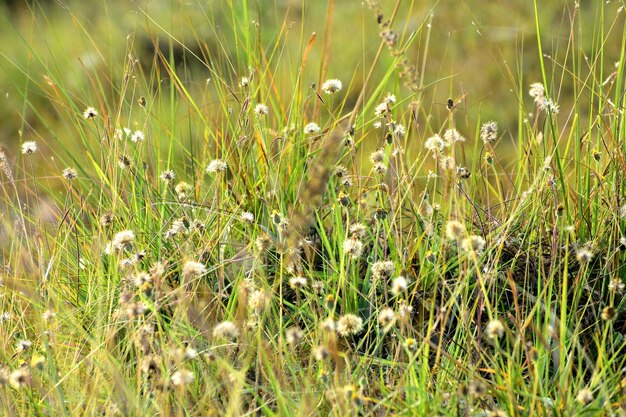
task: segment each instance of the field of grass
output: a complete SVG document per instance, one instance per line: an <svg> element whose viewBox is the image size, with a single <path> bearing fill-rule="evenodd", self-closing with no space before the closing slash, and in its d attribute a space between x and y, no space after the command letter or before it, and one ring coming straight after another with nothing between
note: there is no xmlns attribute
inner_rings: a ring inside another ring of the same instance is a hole
<svg viewBox="0 0 626 417"><path fill-rule="evenodd" d="M616 416L626 416L626 192L626 33L624 1L416 1L410 0L72 1L37 1L0 4L0 390L0 414L10 416Z"/></svg>

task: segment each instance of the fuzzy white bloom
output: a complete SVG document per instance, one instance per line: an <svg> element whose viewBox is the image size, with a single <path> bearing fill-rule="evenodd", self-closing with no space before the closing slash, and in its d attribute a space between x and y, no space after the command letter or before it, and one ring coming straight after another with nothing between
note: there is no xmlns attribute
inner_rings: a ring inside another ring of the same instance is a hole
<svg viewBox="0 0 626 417"><path fill-rule="evenodd" d="M250 83L250 81L248 77L242 77L240 81L240 86L246 88L244 87L248 87Z"/></svg>
<svg viewBox="0 0 626 417"><path fill-rule="evenodd" d="M73 168L68 167L63 170L62 174L65 179L69 181L74 180L78 175L77 171Z"/></svg>
<svg viewBox="0 0 626 417"><path fill-rule="evenodd" d="M483 124L481 128L480 135L481 138L485 144L495 141L497 138L497 134L498 126L496 121L490 121Z"/></svg>
<svg viewBox="0 0 626 417"><path fill-rule="evenodd" d="M307 280L305 277L301 276L294 276L296 277L291 277L289 280L289 284L292 289L297 289L304 288L307 284Z"/></svg>
<svg viewBox="0 0 626 417"><path fill-rule="evenodd" d="M192 261L187 261L183 267L182 272L183 278L190 279L200 277L206 273L206 266L200 262Z"/></svg>
<svg viewBox="0 0 626 417"><path fill-rule="evenodd" d="M343 243L343 249L344 253L352 259L358 259L362 255L363 249L363 243L359 239L355 238L347 238Z"/></svg>
<svg viewBox="0 0 626 417"><path fill-rule="evenodd" d="M167 171L163 171L160 175L160 179L165 182L170 182L175 178L175 174L174 171L170 170L165 170Z"/></svg>
<svg viewBox="0 0 626 417"><path fill-rule="evenodd" d="M21 147L22 151L22 154L26 154L30 155L37 151L38 149L37 143L33 141L27 141L29 142L24 142Z"/></svg>
<svg viewBox="0 0 626 417"><path fill-rule="evenodd" d="M326 81L325 81L322 86L322 91L327 94L331 95L341 90L342 88L342 83L340 80L336 79L330 79Z"/></svg>
<svg viewBox="0 0 626 417"><path fill-rule="evenodd" d="M374 111L376 117L380 117L384 116L387 112L389 107L389 103L385 101L377 105Z"/></svg>
<svg viewBox="0 0 626 417"><path fill-rule="evenodd" d="M439 134L435 134L427 139L424 144L425 148L430 151L433 152L437 151L440 152L442 151L445 145L445 143Z"/></svg>
<svg viewBox="0 0 626 417"><path fill-rule="evenodd" d="M95 118L98 114L97 110L93 107L88 107L83 113L84 120L85 119L90 119Z"/></svg>
<svg viewBox="0 0 626 417"><path fill-rule="evenodd" d="M472 253L472 252L478 254L482 253L485 247L486 243L485 239L480 236L475 235L471 235L464 239L461 243L461 247L465 252Z"/></svg>
<svg viewBox="0 0 626 417"><path fill-rule="evenodd" d="M406 133L406 128L401 124L397 124L393 132L399 137L404 137Z"/></svg>
<svg viewBox="0 0 626 417"><path fill-rule="evenodd" d="M130 230L125 230L117 233L114 237L111 243L111 246L114 251L119 252L130 249L134 243L135 239L134 231Z"/></svg>
<svg viewBox="0 0 626 417"><path fill-rule="evenodd" d="M218 173L226 171L228 167L227 163L220 159L215 159L210 162L207 167L206 170L207 173L212 174Z"/></svg>
<svg viewBox="0 0 626 417"><path fill-rule="evenodd" d="M363 328L363 320L359 317L353 314L345 314L339 318L336 324L336 329L338 333L342 336L346 336L355 335L361 332Z"/></svg>
<svg viewBox="0 0 626 417"><path fill-rule="evenodd" d="M485 333L488 338L492 340L494 340L500 338L504 335L504 331L505 331L503 324L498 320L491 320L487 325Z"/></svg>
<svg viewBox="0 0 626 417"><path fill-rule="evenodd" d="M182 386L187 385L193 382L194 376L192 372L187 369L182 369L177 371L172 375L171 379L173 386Z"/></svg>
<svg viewBox="0 0 626 417"><path fill-rule="evenodd" d="M240 219L244 222L249 223L253 223L254 221L254 214L246 211L247 212L242 212L240 215Z"/></svg>
<svg viewBox="0 0 626 417"><path fill-rule="evenodd" d="M461 223L455 220L449 220L446 226L446 234L449 240L459 240L463 238L466 234L466 230L465 226Z"/></svg>
<svg viewBox="0 0 626 417"><path fill-rule="evenodd" d="M396 102L396 96L390 93L389 92L385 98L384 97L384 102L388 104L389 105L395 104Z"/></svg>
<svg viewBox="0 0 626 417"><path fill-rule="evenodd" d="M269 112L269 107L264 104L260 103L255 106L254 111L258 116L263 116L268 114Z"/></svg>
<svg viewBox="0 0 626 417"><path fill-rule="evenodd" d="M397 295L407 290L408 286L408 282L407 278L401 275L397 277L392 281L392 286L391 291L393 295Z"/></svg>
<svg viewBox="0 0 626 417"><path fill-rule="evenodd" d="M131 141L135 143L141 142L145 139L145 135L141 130L137 130L133 132L130 138Z"/></svg>
<svg viewBox="0 0 626 417"><path fill-rule="evenodd" d="M453 128L454 129L448 129L444 134L444 141L447 147L448 146L452 146L454 143L459 142L463 142L466 140L465 139L457 130Z"/></svg>
<svg viewBox="0 0 626 417"><path fill-rule="evenodd" d="M387 278L392 275L395 270L395 264L391 261L379 261L374 263L371 267L372 275L373 279Z"/></svg>
<svg viewBox="0 0 626 417"><path fill-rule="evenodd" d="M213 336L216 338L234 339L239 337L240 333L238 328L233 322L229 321L223 321L213 328Z"/></svg>
<svg viewBox="0 0 626 417"><path fill-rule="evenodd" d="M383 326L383 331L386 332L392 327L396 320L396 315L393 309L389 308L390 307L386 307L380 310L378 315L378 319L379 323Z"/></svg>
<svg viewBox="0 0 626 417"><path fill-rule="evenodd" d="M307 134L312 134L320 132L320 126L313 122L310 123L308 123L304 128L304 133Z"/></svg>

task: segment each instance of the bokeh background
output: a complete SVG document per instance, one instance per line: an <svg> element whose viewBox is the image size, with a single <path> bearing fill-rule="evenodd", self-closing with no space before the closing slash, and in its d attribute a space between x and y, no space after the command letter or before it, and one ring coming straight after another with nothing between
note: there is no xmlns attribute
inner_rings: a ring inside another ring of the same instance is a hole
<svg viewBox="0 0 626 417"><path fill-rule="evenodd" d="M376 14L366 2L353 0L318 1L290 0L206 1L184 0L134 1L116 0L94 1L3 1L0 5L0 115L0 143L11 154L21 140L48 140L72 149L71 131L63 128L67 114L89 104L117 115L125 66L132 55L142 71L133 80L133 96L161 100L154 92L167 83L170 75L160 63L159 53L176 68L179 77L208 114L224 109L211 109L210 90L218 77L234 86L250 67L272 66L275 87L288 94L295 84L301 57L313 31L317 34L303 78L306 85L323 81L320 69L328 57L327 77L343 79L346 97L345 113L356 100L381 44ZM380 1L384 20L393 16L393 27L399 35L399 45L407 45L404 55L415 65L423 87L419 92L420 124L428 130L438 131L448 115L444 102L450 97L464 97L457 110L457 125L467 133L475 130L477 120L496 119L504 132L502 148L515 143L520 113L532 110L532 100L527 94L528 84L541 80L533 1L462 0L456 1L407 1ZM538 1L538 18L551 93L561 107L560 118L567 120L574 97L574 82L602 83L610 74L621 52L620 40L624 25L621 1L556 1ZM398 62L385 48L373 70L372 85L376 86ZM171 109L166 99L159 117L173 117L185 130L185 109ZM408 104L415 99L415 92L399 84L386 86ZM270 62L250 62L245 48L262 49ZM61 96L71 97L78 108L61 110L68 103ZM255 37L247 40L241 28L248 27ZM125 123L139 123L127 114ZM520 107L519 97L523 97L527 109Z"/></svg>

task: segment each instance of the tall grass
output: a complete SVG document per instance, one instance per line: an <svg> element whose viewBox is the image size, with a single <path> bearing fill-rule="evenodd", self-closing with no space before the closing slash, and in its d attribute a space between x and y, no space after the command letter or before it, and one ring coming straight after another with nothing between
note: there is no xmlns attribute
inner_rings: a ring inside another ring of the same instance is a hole
<svg viewBox="0 0 626 417"><path fill-rule="evenodd" d="M502 59L508 53L477 18L471 25L497 62L498 90L510 90L509 101L489 105L507 107L508 120L492 122L472 98L472 86L457 87L454 68L427 73L446 52L432 41L438 14L450 6L437 2L420 15L414 2L365 2L360 10L363 33L336 39L334 27L346 17L337 1L291 5L282 16L280 6L247 1L180 9L168 21L148 7L137 8L132 32L124 43L104 44L93 32L95 24L76 15L72 4L63 10L81 31L73 36L110 64L93 67L83 58L74 80L41 45L16 28L12 33L28 51L29 62L20 62L4 49L2 66L20 97L18 140L0 150L2 259L0 311L0 398L5 415L587 415L623 415L624 252L625 92L626 36L622 5L565 3L561 23L567 36L547 48L545 38L553 38L541 15L549 6L533 1L533 54L520 42L515 62ZM358 45L361 58L344 76L335 75L332 59ZM55 15L39 4L28 12L34 27L51 28ZM173 28L178 19L194 23L183 39ZM315 34L308 31L311 15L326 19ZM143 35L152 42L152 55L147 58L140 45ZM104 23L114 19L103 6Z"/></svg>

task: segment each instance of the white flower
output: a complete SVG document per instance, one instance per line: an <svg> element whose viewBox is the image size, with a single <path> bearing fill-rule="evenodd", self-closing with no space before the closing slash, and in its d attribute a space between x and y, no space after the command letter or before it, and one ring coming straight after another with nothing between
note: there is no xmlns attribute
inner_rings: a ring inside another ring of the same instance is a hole
<svg viewBox="0 0 626 417"><path fill-rule="evenodd" d="M93 107L88 107L83 113L83 115L84 119L88 119L95 118L98 114L97 110Z"/></svg>
<svg viewBox="0 0 626 417"><path fill-rule="evenodd" d="M307 134L312 134L317 133L321 130L319 126L316 123L312 122L310 123L308 123L304 128L304 133Z"/></svg>
<svg viewBox="0 0 626 417"><path fill-rule="evenodd" d="M240 219L245 222L248 223L253 223L254 221L254 214L250 212L244 212L240 214Z"/></svg>
<svg viewBox="0 0 626 417"><path fill-rule="evenodd" d="M481 128L480 134L481 138L485 144L491 142L495 141L497 138L497 132L498 126L496 121L490 121L483 124Z"/></svg>
<svg viewBox="0 0 626 417"><path fill-rule="evenodd" d="M140 130L135 130L137 131L133 132L130 138L131 141L135 143L137 143L142 141L146 138L145 137L144 133Z"/></svg>
<svg viewBox="0 0 626 417"><path fill-rule="evenodd" d="M215 326L213 330L213 336L216 338L234 339L238 337L240 333L238 328L233 322L229 321L224 321Z"/></svg>
<svg viewBox="0 0 626 417"><path fill-rule="evenodd" d="M465 139L457 130L453 128L454 129L448 129L444 134L444 141L446 145L446 146L450 146L457 142L463 142L466 140Z"/></svg>
<svg viewBox="0 0 626 417"><path fill-rule="evenodd" d="M463 224L455 220L449 220L446 226L446 233L447 237L451 240L458 240L464 237L466 233L466 229Z"/></svg>
<svg viewBox="0 0 626 417"><path fill-rule="evenodd" d="M227 163L220 159L216 159L211 161L208 165L206 169L206 172L212 174L226 171L228 167Z"/></svg>
<svg viewBox="0 0 626 417"><path fill-rule="evenodd" d="M76 170L73 168L69 168L69 167L65 169L64 169L62 173L63 177L69 181L70 181L76 178L78 174Z"/></svg>
<svg viewBox="0 0 626 417"><path fill-rule="evenodd" d="M331 95L341 90L342 88L342 83L340 80L336 79L332 79L325 81L322 86L322 91L323 91L327 94Z"/></svg>
<svg viewBox="0 0 626 417"><path fill-rule="evenodd" d="M248 87L250 83L250 81L248 77L242 77L240 81L241 88L242 87Z"/></svg>
<svg viewBox="0 0 626 417"><path fill-rule="evenodd" d="M376 117L381 117L385 115L387 113L389 104L385 101L377 105L374 111Z"/></svg>
<svg viewBox="0 0 626 417"><path fill-rule="evenodd" d="M355 335L361 332L363 328L363 320L359 317L353 314L345 314L339 318L336 324L336 329L338 333L342 336L346 336Z"/></svg>
<svg viewBox="0 0 626 417"><path fill-rule="evenodd" d="M22 151L22 154L26 154L30 155L37 151L38 147L35 141L29 141L28 142L24 142L21 147Z"/></svg>
<svg viewBox="0 0 626 417"><path fill-rule="evenodd" d="M269 107L264 104L260 103L256 105L254 109L254 112L259 116L267 115L269 112Z"/></svg>
<svg viewBox="0 0 626 417"><path fill-rule="evenodd" d="M479 254L483 252L486 243L485 239L480 236L472 235L462 240L461 244L461 248L466 252L471 252Z"/></svg>
<svg viewBox="0 0 626 417"><path fill-rule="evenodd" d="M402 137L405 136L406 132L406 128L401 124L397 124L394 130L394 132L398 137Z"/></svg>
<svg viewBox="0 0 626 417"><path fill-rule="evenodd" d="M343 243L343 249L344 253L352 259L358 259L362 255L363 249L363 243L355 237L346 239Z"/></svg>
<svg viewBox="0 0 626 417"><path fill-rule="evenodd" d="M489 339L494 340L500 338L504 335L504 331L505 331L503 324L498 320L493 320L488 323L488 324L486 328L486 335Z"/></svg>
<svg viewBox="0 0 626 417"><path fill-rule="evenodd" d="M171 380L173 385L178 386L183 386L192 383L194 379L194 376L192 372L186 369L182 369L177 371L172 375Z"/></svg>

